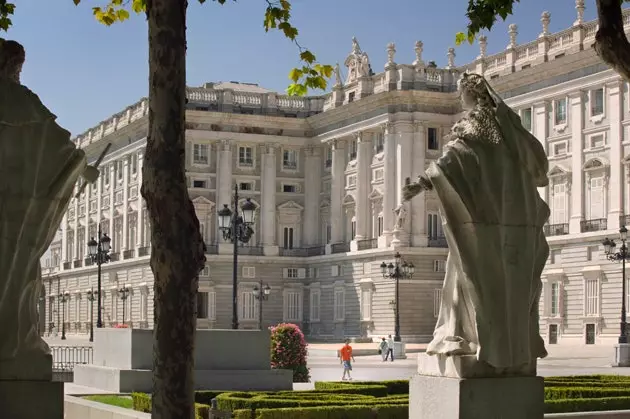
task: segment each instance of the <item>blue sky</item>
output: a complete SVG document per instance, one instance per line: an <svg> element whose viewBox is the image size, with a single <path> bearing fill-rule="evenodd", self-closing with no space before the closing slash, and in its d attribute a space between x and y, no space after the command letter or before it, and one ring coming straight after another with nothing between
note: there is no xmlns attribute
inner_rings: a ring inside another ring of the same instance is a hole
<svg viewBox="0 0 630 419"><path fill-rule="evenodd" d="M21 42L26 48L27 58L21 81L38 94L46 105L58 116L60 123L76 136L146 95L148 91L147 26L143 16L137 15L125 23L108 27L98 24L91 15L91 7L104 4L106 0L84 0L78 8L69 0L19 0L13 25L6 37ZM362 49L368 53L374 72L381 72L386 59L387 42L396 42L396 63L411 63L414 59L414 44L417 39L424 42L424 61L433 60L440 65L445 65L447 49L454 45L454 34L465 27L467 0L293 0L293 23L300 31L300 43L315 53L321 62L332 64L343 61L351 49L351 36L357 36ZM288 85L287 73L297 64L297 49L279 33L265 33L261 25L266 4L263 0L242 0L221 6L209 0L201 6L194 0L189 0L188 23L188 84L195 86L210 81L234 81L252 82L282 92ZM540 15L545 9L552 13L550 31L558 31L571 25L576 16L574 0L522 0L508 21L499 23L488 37L488 53L497 53L508 45L507 24L516 23L519 28L518 42L523 43L534 39L541 32ZM468 62L478 55L478 45L457 47L456 65ZM586 0L586 20L594 19L596 13L594 0Z"/></svg>

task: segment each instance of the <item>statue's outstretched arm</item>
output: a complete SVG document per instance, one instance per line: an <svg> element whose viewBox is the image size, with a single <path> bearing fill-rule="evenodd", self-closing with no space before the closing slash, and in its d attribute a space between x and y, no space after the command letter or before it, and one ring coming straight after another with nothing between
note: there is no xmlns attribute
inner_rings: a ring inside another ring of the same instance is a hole
<svg viewBox="0 0 630 419"><path fill-rule="evenodd" d="M403 188L402 192L404 201L409 201L421 193L426 190L432 190L433 186L430 180L423 176L419 176L417 182L411 184L410 178L406 178L406 184Z"/></svg>

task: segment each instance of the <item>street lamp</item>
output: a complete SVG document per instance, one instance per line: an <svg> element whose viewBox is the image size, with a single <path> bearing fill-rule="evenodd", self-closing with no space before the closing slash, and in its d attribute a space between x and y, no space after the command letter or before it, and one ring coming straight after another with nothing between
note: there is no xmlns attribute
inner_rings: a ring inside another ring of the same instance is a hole
<svg viewBox="0 0 630 419"><path fill-rule="evenodd" d="M402 259L402 256L397 252L394 256L394 263L390 263L382 262L380 266L383 277L387 279L393 279L396 281L395 288L395 334L394 341L399 342L401 341L400 330L400 315L399 292L399 283L400 279L409 279L413 276L415 269L413 263L408 263Z"/></svg>
<svg viewBox="0 0 630 419"><path fill-rule="evenodd" d="M61 338L62 340L66 340L65 318L66 309L65 307L70 295L69 292L66 291L61 295L60 300L62 304L62 334Z"/></svg>
<svg viewBox="0 0 630 419"><path fill-rule="evenodd" d="M93 318L93 305L95 298L96 300L96 295L99 291L96 292L92 289L87 292L87 298L90 303L90 333L89 342L93 342L94 337Z"/></svg>
<svg viewBox="0 0 630 419"><path fill-rule="evenodd" d="M271 287L267 284L263 285L263 281L260 279L259 284L252 289L253 296L259 301L259 329L262 330L263 326L263 301L269 300L268 299L271 291Z"/></svg>
<svg viewBox="0 0 630 419"><path fill-rule="evenodd" d="M256 205L251 202L248 197L241 208L242 216L238 212L238 203L239 199L238 192L238 185L235 184L233 202L234 213L225 203L223 208L218 211L218 224L223 236L224 240L229 240L233 242L233 285L232 318L232 329L238 329L237 295L238 291L237 286L238 244L240 242L245 243L249 242L254 232L253 228Z"/></svg>
<svg viewBox="0 0 630 419"><path fill-rule="evenodd" d="M603 242L607 258L612 261L622 261L622 301L621 308L620 331L620 335L617 343L624 344L628 343L628 339L626 329L626 285L625 262L629 257L628 249L626 245L627 235L628 231L626 227L622 226L619 231L621 243L622 243L618 252L615 252L616 243L607 237Z"/></svg>
<svg viewBox="0 0 630 419"><path fill-rule="evenodd" d="M121 298L123 305L123 313L122 324L125 325L126 303L126 301L129 296L131 290L128 286L123 286L123 287L119 289L120 298Z"/></svg>
<svg viewBox="0 0 630 419"><path fill-rule="evenodd" d="M111 240L106 234L102 234L100 223L99 223L97 241L93 236L88 243L88 253L91 258L97 265L97 328L102 328L101 303L102 288L101 279L101 267L103 263L107 263L110 259L109 253Z"/></svg>

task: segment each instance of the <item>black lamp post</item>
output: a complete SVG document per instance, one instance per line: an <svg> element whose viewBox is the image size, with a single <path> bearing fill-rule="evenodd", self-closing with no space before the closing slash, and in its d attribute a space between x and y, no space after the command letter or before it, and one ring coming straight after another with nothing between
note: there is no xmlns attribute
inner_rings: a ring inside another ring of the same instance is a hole
<svg viewBox="0 0 630 419"><path fill-rule="evenodd" d="M62 306L62 334L61 338L62 340L66 340L65 316L66 310L66 304L69 298L69 292L65 291L60 297L60 299Z"/></svg>
<svg viewBox="0 0 630 419"><path fill-rule="evenodd" d="M248 198L241 208L242 215L238 215L238 185L235 185L234 192L233 203L234 213L230 210L227 204L218 212L218 219L219 227L222 232L224 240L229 240L233 242L233 291L232 314L232 329L238 329L238 321L237 300L238 296L237 279L238 257L238 242L248 243L254 232L253 228L256 206Z"/></svg>
<svg viewBox="0 0 630 419"><path fill-rule="evenodd" d="M401 341L400 330L400 315L399 292L399 283L400 279L410 279L413 275L415 271L414 265L403 260L401 255L397 252L394 256L394 263L390 263L382 262L380 266L383 277L387 279L393 279L396 281L395 288L395 334L394 341L399 342Z"/></svg>
<svg viewBox="0 0 630 419"><path fill-rule="evenodd" d="M620 331L620 335L617 343L624 344L628 343L628 339L626 329L626 283L625 262L629 257L628 249L626 244L628 229L624 226L622 226L619 231L621 243L622 243L618 252L615 252L616 243L607 237L603 242L605 249L605 253L608 259L612 261L622 261L622 301L621 308Z"/></svg>
<svg viewBox="0 0 630 419"><path fill-rule="evenodd" d="M269 300L268 299L271 291L271 287L267 284L263 285L263 281L260 279L259 284L252 289L253 296L259 301L259 329L262 330L263 326L263 301Z"/></svg>
<svg viewBox="0 0 630 419"><path fill-rule="evenodd" d="M101 279L102 273L101 268L102 264L108 262L110 259L109 253L111 240L106 234L102 234L101 228L99 222L98 231L98 242L93 236L88 243L88 252L93 262L97 263L97 328L102 328L101 302L102 288Z"/></svg>
<svg viewBox="0 0 630 419"><path fill-rule="evenodd" d="M125 325L126 305L126 301L128 298L131 290L128 286L123 286L123 287L119 289L120 298L121 298L123 306L122 320L122 324Z"/></svg>
<svg viewBox="0 0 630 419"><path fill-rule="evenodd" d="M87 298L90 304L90 331L89 342L93 342L94 337L93 318L93 304L96 297L97 292L96 292L92 289L87 292Z"/></svg>

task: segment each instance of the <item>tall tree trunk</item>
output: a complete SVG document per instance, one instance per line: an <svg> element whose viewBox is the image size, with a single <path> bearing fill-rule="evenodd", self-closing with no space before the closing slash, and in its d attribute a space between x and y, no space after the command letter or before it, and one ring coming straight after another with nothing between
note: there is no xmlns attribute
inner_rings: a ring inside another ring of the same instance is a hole
<svg viewBox="0 0 630 419"><path fill-rule="evenodd" d="M204 246L194 208L188 194L185 171L186 11L187 0L147 0L147 11L149 34L149 131L143 169L142 195L146 201L152 229L151 267L154 275L154 331L152 419L190 419L194 418L193 355L196 321L196 299L198 284L198 275L205 263Z"/></svg>
<svg viewBox="0 0 630 419"><path fill-rule="evenodd" d="M625 79L630 81L630 44L624 31L623 14L620 0L597 0L597 8L598 12L599 28L595 38L594 48L601 59L609 65Z"/></svg>

